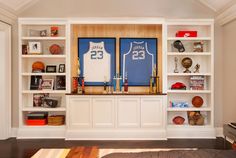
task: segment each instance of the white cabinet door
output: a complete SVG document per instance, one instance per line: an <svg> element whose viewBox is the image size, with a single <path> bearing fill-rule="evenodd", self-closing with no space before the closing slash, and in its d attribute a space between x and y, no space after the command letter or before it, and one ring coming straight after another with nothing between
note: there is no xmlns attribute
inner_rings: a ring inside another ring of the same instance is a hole
<svg viewBox="0 0 236 158"><path fill-rule="evenodd" d="M141 100L141 127L151 127L149 128L162 127L163 125L163 113L164 111L162 110L164 105L163 106L163 101L161 97L142 97Z"/></svg>
<svg viewBox="0 0 236 158"><path fill-rule="evenodd" d="M118 97L117 100L117 115L118 127L140 127L140 98L138 97Z"/></svg>
<svg viewBox="0 0 236 158"><path fill-rule="evenodd" d="M93 120L93 127L113 127L115 126L114 121L115 115L114 117L115 104L114 97L94 97L92 101L92 106L93 116L92 114Z"/></svg>
<svg viewBox="0 0 236 158"><path fill-rule="evenodd" d="M88 128L92 127L91 110L91 99L88 97L77 97L75 98L69 98L68 117L69 121L68 122L68 128Z"/></svg>

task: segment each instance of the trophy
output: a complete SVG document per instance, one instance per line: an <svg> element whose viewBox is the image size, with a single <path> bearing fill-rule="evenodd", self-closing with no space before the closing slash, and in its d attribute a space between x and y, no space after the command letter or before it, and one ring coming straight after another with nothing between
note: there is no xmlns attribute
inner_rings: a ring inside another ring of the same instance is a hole
<svg viewBox="0 0 236 158"><path fill-rule="evenodd" d="M178 67L177 63L178 65L178 58L176 57L174 58L175 64L174 74L175 73L179 73Z"/></svg>
<svg viewBox="0 0 236 158"><path fill-rule="evenodd" d="M185 69L184 73L190 73L192 72L188 69L192 66L192 59L188 57L184 57L186 58L182 59L182 65L186 70Z"/></svg>

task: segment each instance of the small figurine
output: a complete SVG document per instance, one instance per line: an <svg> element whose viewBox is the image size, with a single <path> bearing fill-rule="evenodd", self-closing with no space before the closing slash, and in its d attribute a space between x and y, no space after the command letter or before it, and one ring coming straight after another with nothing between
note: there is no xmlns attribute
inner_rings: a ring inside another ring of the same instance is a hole
<svg viewBox="0 0 236 158"><path fill-rule="evenodd" d="M175 64L174 74L175 73L179 73L178 67L177 63L178 65L178 58L176 57L174 58Z"/></svg>
<svg viewBox="0 0 236 158"><path fill-rule="evenodd" d="M198 64L196 64L195 68L194 66L195 70L194 73L199 73L200 65Z"/></svg>

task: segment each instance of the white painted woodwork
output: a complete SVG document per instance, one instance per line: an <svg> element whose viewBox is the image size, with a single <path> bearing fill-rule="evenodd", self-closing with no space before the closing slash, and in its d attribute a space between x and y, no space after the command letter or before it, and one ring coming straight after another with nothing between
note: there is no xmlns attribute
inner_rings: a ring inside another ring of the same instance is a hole
<svg viewBox="0 0 236 158"><path fill-rule="evenodd" d="M0 71L1 75L0 80L0 102L1 100L0 107L0 140L9 138L11 135L11 26L4 23L0 22Z"/></svg>
<svg viewBox="0 0 236 158"><path fill-rule="evenodd" d="M164 113L163 108L162 106L164 105L163 102L163 100L158 97L142 97L141 100L141 127L150 127L154 128L152 127L162 127L163 125L162 123L164 118L162 117L164 116L163 113Z"/></svg>
<svg viewBox="0 0 236 158"><path fill-rule="evenodd" d="M69 125L67 125L71 128L87 128L92 127L91 112L92 112L91 105L91 99L87 97L83 98L74 98L70 100L69 101L69 109L68 107L69 114L68 118L69 122Z"/></svg>
<svg viewBox="0 0 236 158"><path fill-rule="evenodd" d="M94 128L98 127L114 127L115 125L115 100L113 98L107 97L94 97L92 100L92 110L93 122L93 126Z"/></svg>
<svg viewBox="0 0 236 158"><path fill-rule="evenodd" d="M117 100L117 109L118 127L140 127L140 98L136 97L118 97Z"/></svg>

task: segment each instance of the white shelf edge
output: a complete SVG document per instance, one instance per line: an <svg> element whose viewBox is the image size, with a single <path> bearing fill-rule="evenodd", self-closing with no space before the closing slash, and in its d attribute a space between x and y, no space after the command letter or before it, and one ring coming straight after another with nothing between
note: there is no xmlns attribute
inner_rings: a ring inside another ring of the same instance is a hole
<svg viewBox="0 0 236 158"><path fill-rule="evenodd" d="M209 124L203 125L193 125L185 124L181 125L167 124L167 128L178 128L178 129L182 128L186 129L191 128L208 128L213 127Z"/></svg>
<svg viewBox="0 0 236 158"><path fill-rule="evenodd" d="M66 40L66 37L23 37L20 39L25 40Z"/></svg>
<svg viewBox="0 0 236 158"><path fill-rule="evenodd" d="M168 73L167 76L212 76L212 74L210 73Z"/></svg>
<svg viewBox="0 0 236 158"><path fill-rule="evenodd" d="M62 94L67 93L66 90L23 90L22 93L25 94L41 93L57 93Z"/></svg>
<svg viewBox="0 0 236 158"><path fill-rule="evenodd" d="M59 126L45 125L40 126L38 125L24 125L26 124L22 125L21 129L22 128L28 128L26 129L32 128L30 129L38 128L43 129L41 128L50 129L59 129L64 130L66 127L66 125L57 125Z"/></svg>
<svg viewBox="0 0 236 158"><path fill-rule="evenodd" d="M212 37L168 37L167 40L209 40L210 42L211 38Z"/></svg>
<svg viewBox="0 0 236 158"><path fill-rule="evenodd" d="M65 73L22 73L22 76L64 76L67 74Z"/></svg>
<svg viewBox="0 0 236 158"><path fill-rule="evenodd" d="M167 55L170 56L211 56L211 52L167 52Z"/></svg>
<svg viewBox="0 0 236 158"><path fill-rule="evenodd" d="M66 55L23 55L20 57L25 58L66 58Z"/></svg>
<svg viewBox="0 0 236 158"><path fill-rule="evenodd" d="M50 112L65 111L66 111L66 108L64 107L52 108L48 108L34 107L24 107L23 106L22 111L26 112L29 111L39 111L48 112L46 111Z"/></svg>
<svg viewBox="0 0 236 158"><path fill-rule="evenodd" d="M211 90L167 90L167 93L186 93L184 94L190 93L188 94L197 93L211 93Z"/></svg>
<svg viewBox="0 0 236 158"><path fill-rule="evenodd" d="M208 112L212 111L212 109L208 107L195 108L189 107L191 108L177 108L169 107L168 106L167 111L172 112L176 112L181 111L179 112L184 111L210 111Z"/></svg>

